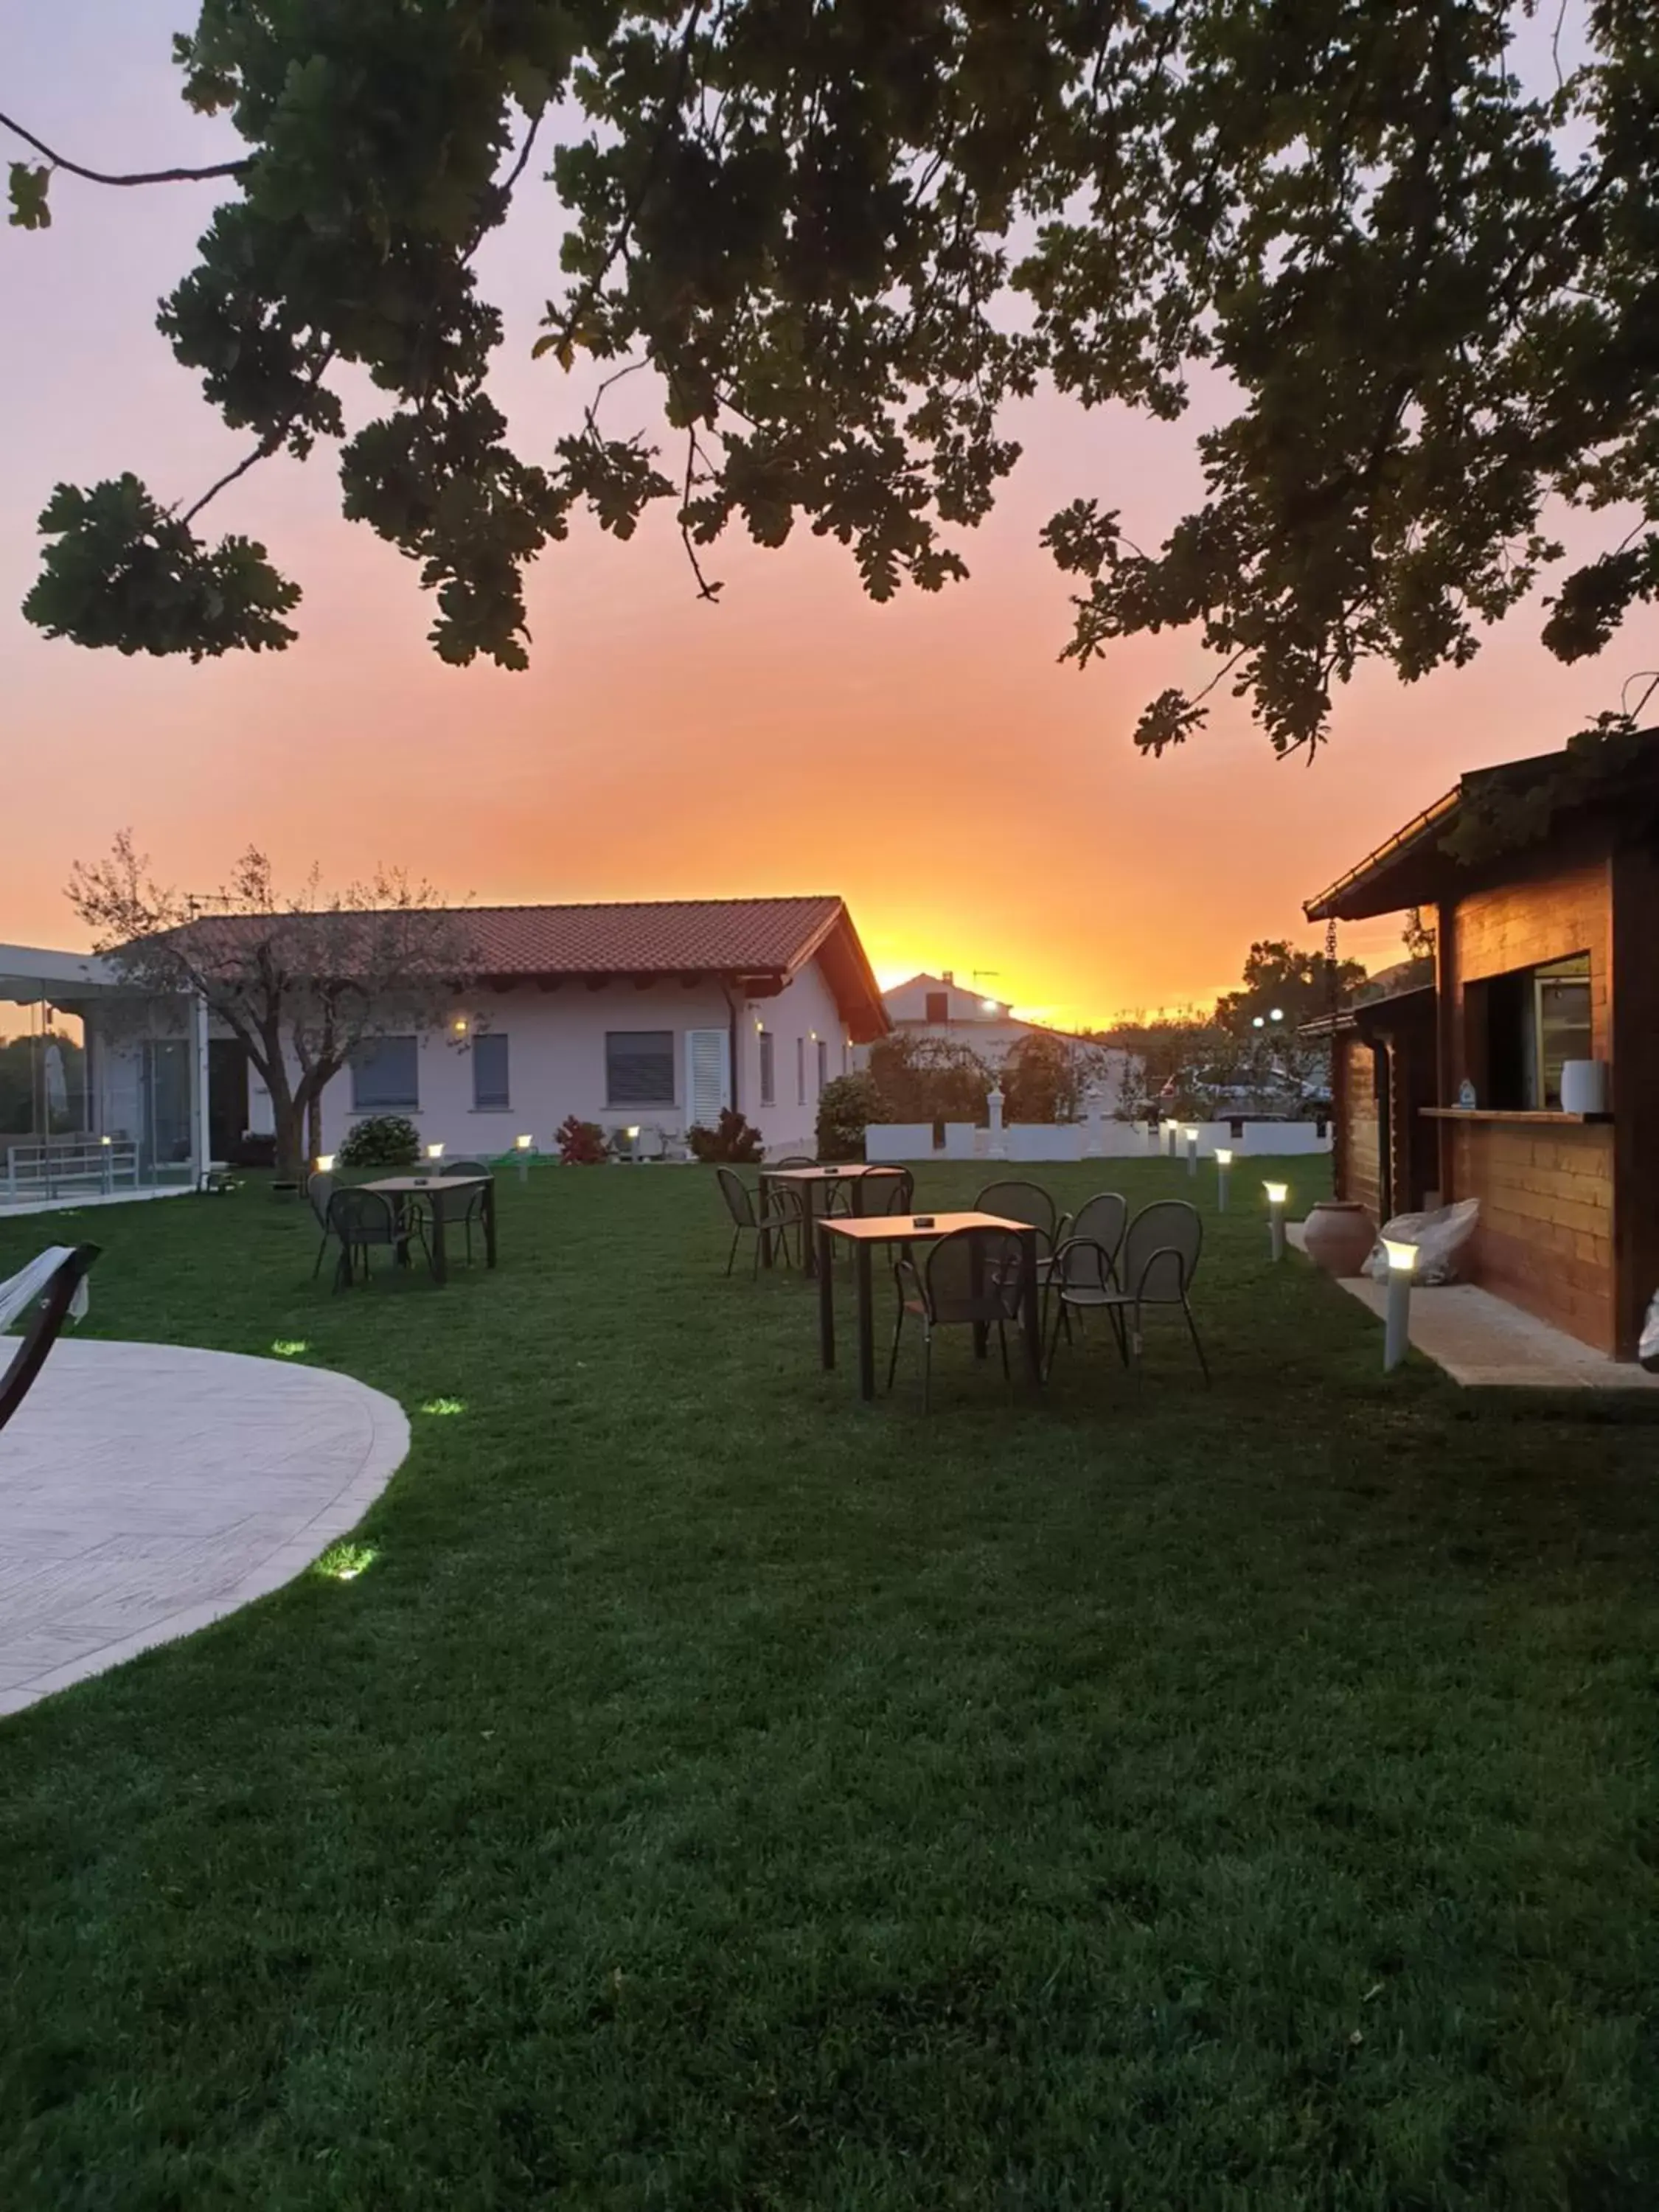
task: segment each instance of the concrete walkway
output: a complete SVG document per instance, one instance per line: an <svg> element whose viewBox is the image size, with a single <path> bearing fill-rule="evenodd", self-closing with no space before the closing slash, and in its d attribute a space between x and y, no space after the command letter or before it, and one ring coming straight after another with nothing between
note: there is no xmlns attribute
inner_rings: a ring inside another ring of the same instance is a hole
<svg viewBox="0 0 1659 2212"><path fill-rule="evenodd" d="M409 1424L393 1401L346 1376L296 1364L176 1347L65 1339L59 1341L23 1407L0 1437L0 1714L9 1713L151 1645L189 1633L290 1579L356 1523L408 1452Z"/></svg>
<svg viewBox="0 0 1659 2212"><path fill-rule="evenodd" d="M1414 1288L1411 1303L1410 1336L1413 1347L1439 1364L1454 1380L1466 1386L1553 1389L1659 1390L1659 1374L1649 1374L1632 1363L1615 1362L1572 1337L1474 1285L1454 1284ZM1340 1279L1340 1286L1382 1318L1386 1306L1386 1285L1364 1277ZM1301 1249L1303 1224L1287 1224L1289 1240Z"/></svg>

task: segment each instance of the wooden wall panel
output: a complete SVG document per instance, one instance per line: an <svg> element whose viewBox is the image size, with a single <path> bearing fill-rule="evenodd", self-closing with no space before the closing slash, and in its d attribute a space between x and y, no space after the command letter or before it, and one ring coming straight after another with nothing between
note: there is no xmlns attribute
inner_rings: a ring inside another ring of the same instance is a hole
<svg viewBox="0 0 1659 2212"><path fill-rule="evenodd" d="M1451 1082L1449 1103L1464 1076L1482 1057L1479 1040L1466 1035L1464 985L1583 952L1589 952L1595 1057L1611 1060L1612 863L1603 855L1564 866L1538 862L1527 878L1468 895L1442 913L1443 929L1449 922Z"/></svg>
<svg viewBox="0 0 1659 2212"><path fill-rule="evenodd" d="M1470 1121L1449 1124L1454 1196L1480 1199L1481 1210L1471 1279L1603 1352L1614 1352L1619 1335L1614 1285L1613 1127L1608 1127Z"/></svg>
<svg viewBox="0 0 1659 2212"><path fill-rule="evenodd" d="M1364 1205L1380 1225L1381 1217L1380 1132L1373 1048L1364 1038L1350 1034L1337 1040L1345 1068L1342 1091L1344 1117L1343 1181L1338 1194Z"/></svg>

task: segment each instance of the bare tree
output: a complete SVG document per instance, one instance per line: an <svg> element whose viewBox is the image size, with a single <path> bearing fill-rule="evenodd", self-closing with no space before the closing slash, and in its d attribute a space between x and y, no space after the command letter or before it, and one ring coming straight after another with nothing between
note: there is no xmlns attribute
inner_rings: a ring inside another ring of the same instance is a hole
<svg viewBox="0 0 1659 2212"><path fill-rule="evenodd" d="M239 859L222 888L204 897L160 885L125 830L103 861L73 866L67 896L102 954L132 989L151 1000L202 998L210 1017L241 1044L271 1097L278 1173L299 1177L323 1091L361 1045L381 1035L428 1032L441 1025L471 979L475 951L465 915L442 907L430 887L387 868L337 893L325 893L315 867L292 896L279 892L268 856L252 846Z"/></svg>

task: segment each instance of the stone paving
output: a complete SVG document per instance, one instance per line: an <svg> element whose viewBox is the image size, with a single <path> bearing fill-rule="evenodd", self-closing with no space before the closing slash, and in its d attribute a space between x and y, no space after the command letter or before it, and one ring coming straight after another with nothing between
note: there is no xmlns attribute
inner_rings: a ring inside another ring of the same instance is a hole
<svg viewBox="0 0 1659 2212"><path fill-rule="evenodd" d="M65 1339L59 1340L21 1409L0 1437L0 1714L9 1713L153 1644L185 1635L290 1579L356 1524L408 1452L409 1425L395 1401L346 1376L295 1363L159 1346Z"/></svg>
<svg viewBox="0 0 1659 2212"><path fill-rule="evenodd" d="M1470 1387L1659 1390L1659 1377L1631 1363L1615 1362L1583 1343L1474 1285L1453 1284L1414 1288L1410 1308L1410 1338L1413 1347L1439 1364L1456 1382ZM1386 1306L1387 1286L1361 1277L1340 1279L1339 1285L1382 1318ZM1289 1224L1290 1239L1300 1249L1303 1224Z"/></svg>

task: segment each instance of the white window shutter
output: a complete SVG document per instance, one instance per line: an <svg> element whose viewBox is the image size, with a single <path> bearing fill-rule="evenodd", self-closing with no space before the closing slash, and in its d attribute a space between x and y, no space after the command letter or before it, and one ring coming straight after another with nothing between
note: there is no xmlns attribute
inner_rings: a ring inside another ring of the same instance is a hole
<svg viewBox="0 0 1659 2212"><path fill-rule="evenodd" d="M689 1030L686 1034L686 1117L688 1126L714 1127L722 1110L731 1103L730 1042L728 1033L723 1029Z"/></svg>

